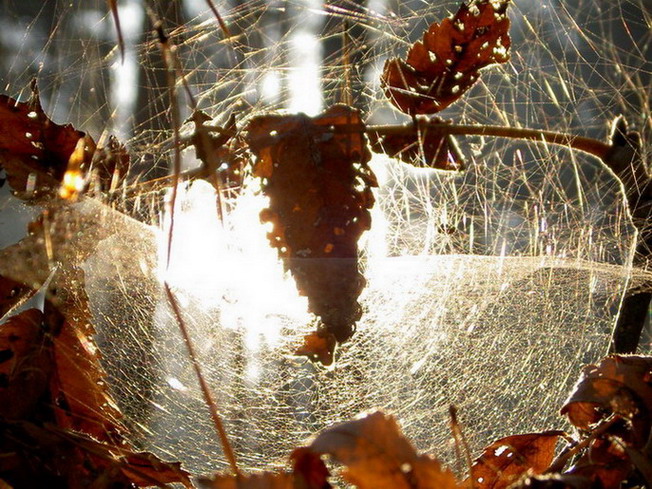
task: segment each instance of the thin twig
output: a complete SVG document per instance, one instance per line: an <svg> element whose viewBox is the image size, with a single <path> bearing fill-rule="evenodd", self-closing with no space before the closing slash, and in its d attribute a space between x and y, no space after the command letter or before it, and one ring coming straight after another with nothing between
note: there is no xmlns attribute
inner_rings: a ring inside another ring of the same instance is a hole
<svg viewBox="0 0 652 489"><path fill-rule="evenodd" d="M198 379L205 400L209 408L210 414L221 441L224 453L234 474L238 477L240 474L236 460L235 455L230 443L216 404L209 387L202 372L201 366L187 327L180 310L177 302L167 282L164 282L165 291L184 339L192 365Z"/></svg>
<svg viewBox="0 0 652 489"><path fill-rule="evenodd" d="M455 448L458 459L463 457L465 463L469 472L470 489L474 489L474 481L472 475L472 462L470 448L461 428L457 415L457 409L454 405L450 405L449 410L451 431L455 442Z"/></svg>
<svg viewBox="0 0 652 489"><path fill-rule="evenodd" d="M547 474L557 473L561 472L572 457L585 448L593 441L610 429L616 422L622 419L620 416L613 415L613 417L591 431L589 435L585 439L565 450L555 459L544 473Z"/></svg>
<svg viewBox="0 0 652 489"><path fill-rule="evenodd" d="M112 15L116 29L119 49L121 56L121 62L125 63L124 62L125 54L125 45L121 27L119 15L118 11L117 0L107 0L107 3Z"/></svg>
<svg viewBox="0 0 652 489"><path fill-rule="evenodd" d="M175 68L167 36L160 21L155 21L155 27L158 37L163 59L166 69L169 99L172 119L174 146L173 178L170 201L170 221L167 245L167 249L166 268L169 268L171 260L174 228L174 216L181 170L181 153L179 128L181 124L175 87L176 83Z"/></svg>
<svg viewBox="0 0 652 489"><path fill-rule="evenodd" d="M326 132L345 133L358 132L380 136L393 135L411 135L415 133L417 125L420 129L428 128L431 133L436 133L443 136L450 135L475 135L500 137L512 139L518 139L563 146L590 154L601 159L605 157L611 145L595 139L550 131L502 126L476 125L464 125L429 121L417 118L416 125L412 123L399 125L385 125L367 126L363 124L349 125L345 124L329 127L325 126L322 130ZM167 176L139 183L128 189L130 194L150 189L162 188L170 184L172 180L172 176ZM207 177L204 169L186 171L179 176L185 179ZM202 125L204 133L217 133L223 135L235 135L233 131L226 130L222 128ZM181 139L180 148L192 142L193 136L186 136ZM269 136L272 145L278 136Z"/></svg>
<svg viewBox="0 0 652 489"><path fill-rule="evenodd" d="M174 144L174 163L170 212L170 224L168 237L166 269L170 268L174 226L174 218L178 188L181 174L181 143L179 129L181 124L175 90L177 65L175 61L174 54L160 21L154 21L167 74L173 126ZM238 476L239 472L233 450L229 441L215 402L209 387L202 372L193 343L177 302L166 280L164 284L166 293L184 340L185 344L213 422L219 437L225 455L234 474ZM195 103L194 99L190 93L190 100Z"/></svg>
<svg viewBox="0 0 652 489"><path fill-rule="evenodd" d="M215 17L217 21L227 40L233 37L228 27L214 4L212 0L205 0L209 8Z"/></svg>

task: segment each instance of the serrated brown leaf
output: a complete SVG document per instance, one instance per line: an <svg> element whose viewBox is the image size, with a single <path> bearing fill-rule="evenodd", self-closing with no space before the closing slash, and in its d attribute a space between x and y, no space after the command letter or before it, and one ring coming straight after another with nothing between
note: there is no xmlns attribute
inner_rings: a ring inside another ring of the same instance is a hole
<svg viewBox="0 0 652 489"><path fill-rule="evenodd" d="M210 478L200 478L198 481L200 489L297 489L294 484L294 478L292 474L284 472L265 472L263 473L237 476L217 474Z"/></svg>
<svg viewBox="0 0 652 489"><path fill-rule="evenodd" d="M618 433L625 441L635 447L642 447L647 441L650 434L652 410L652 357L611 355L596 365L589 365L584 368L581 376L561 410L575 426L583 430L589 430L591 426L612 413L619 415L632 422L627 434L622 430Z"/></svg>
<svg viewBox="0 0 652 489"><path fill-rule="evenodd" d="M72 429L90 435L99 440L119 444L122 440L123 428L120 422L122 414L109 393L106 383L106 375L100 363L99 352L93 338L94 330L90 322L91 316L86 296L80 292L75 301L60 304L57 310L50 310L53 306L46 304L46 313L50 319L52 335L54 371L51 379L50 390L53 401L55 416L59 427Z"/></svg>
<svg viewBox="0 0 652 489"><path fill-rule="evenodd" d="M417 167L425 167L448 171L456 171L465 169L464 159L454 137L450 135L443 135L427 127L423 127L413 133L407 134L383 134L373 133L369 134L371 149L377 153L383 153L392 158L396 158L404 162ZM436 118L432 122L444 123L444 121Z"/></svg>
<svg viewBox="0 0 652 489"><path fill-rule="evenodd" d="M50 343L44 335L43 320L43 314L38 309L29 309L7 319L0 327L0 416L12 420L27 419L33 416L43 401L47 402L48 385L53 367L51 355Z"/></svg>
<svg viewBox="0 0 652 489"><path fill-rule="evenodd" d="M419 455L413 446L402 434L395 419L380 412L376 412L362 418L336 425L320 433L308 448L318 454L327 454L346 467L342 476L349 482L362 489L461 489L452 472L442 467L437 460L427 455Z"/></svg>
<svg viewBox="0 0 652 489"><path fill-rule="evenodd" d="M496 441L484 449L482 455L475 460L471 468L471 477L473 481L473 487L480 489L503 489L509 486L528 473L533 474L539 474L546 470L552 462L555 452L555 447L560 437L565 433L561 431L547 431L545 432L509 436Z"/></svg>
<svg viewBox="0 0 652 489"><path fill-rule="evenodd" d="M510 37L508 33L509 20L505 13L509 0L473 0L468 4L462 4L457 13L451 18L446 18L440 23L432 23L422 40L412 44L405 61L397 58L389 59L385 64L381 82L386 94L393 104L402 111L411 115L436 113L458 100L478 79L480 69L495 63L505 63L509 58Z"/></svg>
<svg viewBox="0 0 652 489"><path fill-rule="evenodd" d="M75 149L79 140L86 136L83 132L75 130L70 124L59 125L50 120L44 112L41 106L38 94L35 90L32 99L28 102L19 102L5 95L0 95L0 166L5 170L8 183L17 194L28 197L37 197L57 191L67 169L69 160Z"/></svg>
<svg viewBox="0 0 652 489"><path fill-rule="evenodd" d="M106 143L98 147L90 136L68 124L58 125L48 118L42 108L37 91L34 84L32 99L28 102L20 102L5 95L0 95L0 167L5 170L7 181L18 197L28 200L58 194L65 198L75 198L86 186L88 177L93 174L100 190L108 190L116 187L118 182L125 176L129 168L129 156L125 148L113 136L109 137Z"/></svg>
<svg viewBox="0 0 652 489"><path fill-rule="evenodd" d="M322 326L319 334L332 335L339 344L350 338L362 311L357 300L366 282L358 267L358 241L362 233L370 227L370 209L375 201L370 188L377 186L376 179L367 164L371 157L364 134L353 131L336 131L337 127L362 127L359 111L344 105L335 105L322 114L313 118L303 115L264 115L252 119L246 129L246 140L257 159L252 172L263 181L263 192L270 198L270 206L261 213L261 221L272 223L273 229L267 236L294 277L300 294L307 296L310 310L320 318Z"/></svg>

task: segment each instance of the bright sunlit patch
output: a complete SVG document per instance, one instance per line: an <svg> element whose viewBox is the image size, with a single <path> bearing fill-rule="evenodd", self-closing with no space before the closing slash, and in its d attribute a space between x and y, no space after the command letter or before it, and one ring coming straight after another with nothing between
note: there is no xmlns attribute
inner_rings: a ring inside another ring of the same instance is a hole
<svg viewBox="0 0 652 489"><path fill-rule="evenodd" d="M310 116L318 114L323 109L323 99L320 80L320 70L322 47L317 37L309 32L299 31L291 38L291 51L293 59L293 67L288 72L288 83L290 95L289 112L293 113L302 112Z"/></svg>
<svg viewBox="0 0 652 489"><path fill-rule="evenodd" d="M215 191L207 182L197 181L188 190L180 189L176 206L171 259L167 270L161 272L164 279L183 295L187 295L208 311L218 309L220 325L229 329L244 328L248 346L252 348L263 339L270 345L278 344L282 328L288 324L307 324L311 318L307 311L307 300L298 295L294 280L285 274L276 253L267 243L266 232L257 215L266 203L262 196L245 191L222 225L217 216ZM169 215L164 228L159 237L160 254L165 256L168 246ZM166 261L164 257L161 262L163 271Z"/></svg>

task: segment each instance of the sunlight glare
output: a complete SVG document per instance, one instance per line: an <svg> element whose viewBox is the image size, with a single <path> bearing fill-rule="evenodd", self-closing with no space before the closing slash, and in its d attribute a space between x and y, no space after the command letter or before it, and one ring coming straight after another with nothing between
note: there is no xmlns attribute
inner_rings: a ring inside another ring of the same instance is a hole
<svg viewBox="0 0 652 489"><path fill-rule="evenodd" d="M212 186L203 181L196 181L187 189L180 188L176 207L171 261L167 271L162 264L161 276L181 295L188 295L207 311L219 309L220 326L233 329L244 328L248 346L253 349L263 338L271 347L281 342L281 329L289 324L307 325L311 318L307 311L307 300L298 295L294 281L289 275L284 273L276 251L269 246L264 226L260 222L258 214L265 204L265 198L245 189L223 225L219 222L216 207L216 195ZM160 264L166 263L169 217L167 215L164 229L159 235L159 254L162 258Z"/></svg>

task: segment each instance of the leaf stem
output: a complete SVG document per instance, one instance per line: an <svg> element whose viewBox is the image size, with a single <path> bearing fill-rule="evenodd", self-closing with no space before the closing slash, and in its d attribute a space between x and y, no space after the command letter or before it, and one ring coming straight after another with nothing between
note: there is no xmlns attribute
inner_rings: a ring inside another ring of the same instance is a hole
<svg viewBox="0 0 652 489"><path fill-rule="evenodd" d="M543 474L549 474L561 472L572 457L585 448L593 441L606 432L618 421L623 419L619 416L614 415L599 426L592 430L586 438L575 445L564 450L560 454L551 464Z"/></svg>
<svg viewBox="0 0 652 489"><path fill-rule="evenodd" d="M536 142L567 146L575 150L582 151L602 159L611 145L595 139L545 130L503 126L483 125L470 125L454 124L437 121L432 121L428 119L418 118L416 126L412 123L401 125L390 125L368 126L364 129L366 133L374 133L380 135L389 135L412 134L418 128L422 129L426 128L441 135L472 135L489 136L527 140Z"/></svg>
<svg viewBox="0 0 652 489"><path fill-rule="evenodd" d="M587 153L601 159L605 157L612 146L607 143L591 138L544 130L504 126L482 125L467 125L447 123L423 118L416 118L416 122L397 125L379 125L369 126L361 124L325 127L325 132L344 133L359 133L374 134L379 136L394 135L412 135L419 129L427 128L441 136L455 135L478 136L489 136L532 141L538 143L543 143L564 146ZM167 176L134 185L129 193L133 193L151 189L159 189L171 183L173 177ZM191 170L181 173L180 177L187 179L206 177L204 168ZM216 133L222 135L235 135L231 132L222 128L205 125L201 128L206 133ZM192 142L193 135L181 138L182 147ZM270 144L275 139L270 135Z"/></svg>

